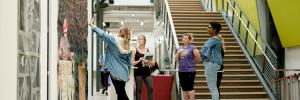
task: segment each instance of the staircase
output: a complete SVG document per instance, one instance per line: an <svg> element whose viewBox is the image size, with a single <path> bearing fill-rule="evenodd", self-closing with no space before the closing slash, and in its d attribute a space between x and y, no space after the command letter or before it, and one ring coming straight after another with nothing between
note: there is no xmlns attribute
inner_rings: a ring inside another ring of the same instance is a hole
<svg viewBox="0 0 300 100"><path fill-rule="evenodd" d="M230 100L234 99L239 100L269 100L268 96L253 70L252 68L240 47L230 30L225 21L219 12L206 12L201 4L200 0L168 0L168 2L173 20L178 39L180 45L182 44L181 39L183 33L192 32L194 37L192 44L196 45L199 50L205 42L209 37L207 30L210 21L216 21L221 23L222 27L221 34L225 42L224 72L224 73L220 88L221 92L221 99L226 100ZM197 64L197 72L194 86L196 99L211 99L210 93L207 87L204 72L204 66L201 62L201 64Z"/></svg>

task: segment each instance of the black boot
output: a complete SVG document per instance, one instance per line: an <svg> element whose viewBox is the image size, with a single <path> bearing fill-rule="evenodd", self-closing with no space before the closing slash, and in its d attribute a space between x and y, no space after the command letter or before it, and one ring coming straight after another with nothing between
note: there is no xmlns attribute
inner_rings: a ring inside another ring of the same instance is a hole
<svg viewBox="0 0 300 100"><path fill-rule="evenodd" d="M104 94L106 90L104 88L102 91L102 94Z"/></svg>

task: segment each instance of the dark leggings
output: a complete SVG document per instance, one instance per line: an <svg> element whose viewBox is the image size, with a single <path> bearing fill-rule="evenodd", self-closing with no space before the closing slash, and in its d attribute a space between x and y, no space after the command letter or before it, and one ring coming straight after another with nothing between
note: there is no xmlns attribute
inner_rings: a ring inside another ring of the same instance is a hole
<svg viewBox="0 0 300 100"><path fill-rule="evenodd" d="M125 86L126 82L118 80L111 78L113 84L115 88L117 95L117 100L129 100L128 96L127 95L125 90Z"/></svg>
<svg viewBox="0 0 300 100"><path fill-rule="evenodd" d="M219 92L219 96L221 99L220 94L220 89L219 89L223 75L223 72L218 72L217 75L217 87Z"/></svg>
<svg viewBox="0 0 300 100"><path fill-rule="evenodd" d="M148 92L147 91L148 95L148 100L153 100L153 92L152 83L152 79L150 75L148 76L135 76L136 88L136 100L141 100L142 83L142 81L143 79L146 84Z"/></svg>
<svg viewBox="0 0 300 100"><path fill-rule="evenodd" d="M102 86L103 86L106 91L108 87L108 83L109 75L111 73L107 72L101 72L102 77L101 80Z"/></svg>

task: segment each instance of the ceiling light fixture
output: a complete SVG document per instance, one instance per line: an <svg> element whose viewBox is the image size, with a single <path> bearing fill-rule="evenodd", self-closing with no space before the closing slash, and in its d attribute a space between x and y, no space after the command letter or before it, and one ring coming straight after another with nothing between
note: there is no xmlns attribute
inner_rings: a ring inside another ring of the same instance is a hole
<svg viewBox="0 0 300 100"><path fill-rule="evenodd" d="M124 23L125 22L121 21L121 25L124 25Z"/></svg>

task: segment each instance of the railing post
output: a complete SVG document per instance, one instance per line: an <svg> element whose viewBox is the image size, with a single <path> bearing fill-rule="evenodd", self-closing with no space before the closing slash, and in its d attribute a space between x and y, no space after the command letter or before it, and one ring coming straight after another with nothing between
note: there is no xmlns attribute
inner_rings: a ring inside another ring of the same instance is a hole
<svg viewBox="0 0 300 100"><path fill-rule="evenodd" d="M253 57L255 57L257 44L255 42L254 47ZM256 32L255 39L256 40L257 40L258 34Z"/></svg>
<svg viewBox="0 0 300 100"><path fill-rule="evenodd" d="M248 37L249 32L247 31L246 31L245 44L246 45L247 45ZM249 21L247 21L247 28L249 28Z"/></svg>
<svg viewBox="0 0 300 100"><path fill-rule="evenodd" d="M217 0L213 0L215 1L215 11L218 11L218 4Z"/></svg>
<svg viewBox="0 0 300 100"><path fill-rule="evenodd" d="M222 0L222 9L224 12L224 0Z"/></svg>
<svg viewBox="0 0 300 100"><path fill-rule="evenodd" d="M233 28L234 26L234 18L235 14L233 10L232 13L232 21L231 19L232 23ZM235 2L233 2L233 9L235 9Z"/></svg>
<svg viewBox="0 0 300 100"><path fill-rule="evenodd" d="M238 29L238 33L240 34L241 21L242 20L239 20ZM242 11L240 11L240 19L242 16Z"/></svg>
<svg viewBox="0 0 300 100"><path fill-rule="evenodd" d="M212 0L208 0L210 1L210 9L211 13L213 10L212 7L213 9L212 4L213 6L212 2L213 4Z"/></svg>
<svg viewBox="0 0 300 100"><path fill-rule="evenodd" d="M228 13L228 7L229 3L227 1L226 10L226 15L227 19L229 14Z"/></svg>

